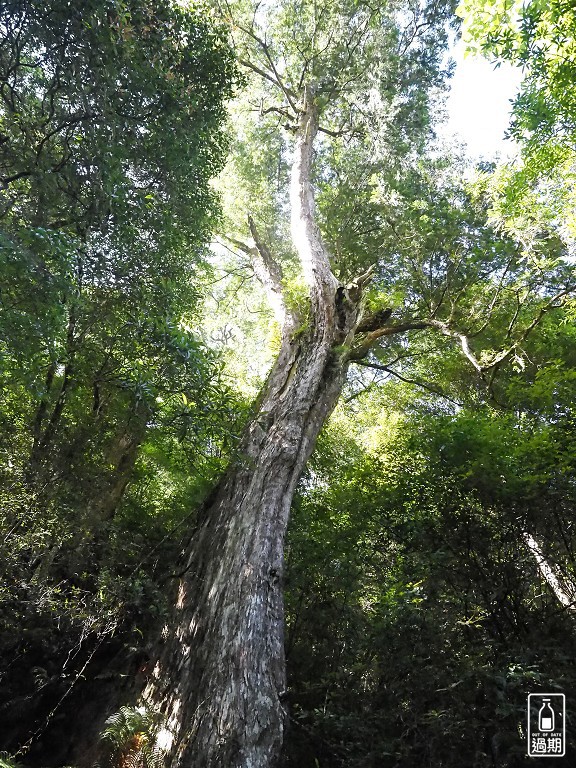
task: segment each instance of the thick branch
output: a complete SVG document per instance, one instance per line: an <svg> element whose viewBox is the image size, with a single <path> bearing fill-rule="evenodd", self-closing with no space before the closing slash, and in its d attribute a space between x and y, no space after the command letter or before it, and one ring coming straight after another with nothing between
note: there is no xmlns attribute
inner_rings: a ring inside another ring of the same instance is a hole
<svg viewBox="0 0 576 768"><path fill-rule="evenodd" d="M363 360L379 339L387 336L391 336L411 330L421 330L429 327L429 322L425 320L417 320L415 321L407 321L403 323L399 323L381 328L367 334L358 345L351 350L349 357L350 360L355 361Z"/></svg>
<svg viewBox="0 0 576 768"><path fill-rule="evenodd" d="M432 319L424 321L425 326L437 329L444 335L451 338L457 339L460 343L461 348L464 355L474 367L477 372L481 374L487 369L481 365L470 349L468 339L466 335L450 328L446 323Z"/></svg>
<svg viewBox="0 0 576 768"><path fill-rule="evenodd" d="M253 257L254 272L263 285L267 293L268 298L277 319L281 326L288 322L294 325L294 318L287 308L284 301L282 281L283 274L280 264L276 262L267 246L259 236L254 220L249 215L248 222L257 253L257 257Z"/></svg>

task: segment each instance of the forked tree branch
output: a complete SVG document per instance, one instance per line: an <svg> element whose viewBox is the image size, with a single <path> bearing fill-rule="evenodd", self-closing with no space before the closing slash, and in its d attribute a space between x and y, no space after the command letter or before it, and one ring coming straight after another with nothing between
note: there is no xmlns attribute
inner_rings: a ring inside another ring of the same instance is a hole
<svg viewBox="0 0 576 768"><path fill-rule="evenodd" d="M293 91L285 85L280 75L270 52L270 48L267 42L258 36L253 30L237 25L238 29L255 42L260 48L266 58L270 72L269 74L246 59L242 59L238 62L251 69L272 83L281 90L283 94L294 113L296 113L297 109L295 101L296 97Z"/></svg>
<svg viewBox="0 0 576 768"><path fill-rule="evenodd" d="M384 371L404 381L435 391L430 386L418 381L406 379L388 366L369 362L364 360L381 338L412 330L422 330L428 328L439 331L442 335L457 340L465 357L472 365L486 385L491 396L496 402L492 388L495 376L499 367L510 358L538 325L547 312L562 307L567 299L575 290L576 286L568 286L555 294L540 308L532 320L521 332L513 343L493 356L488 362L481 363L470 347L468 335L451 327L449 323L432 318L408 321L378 328L364 335L359 343L349 352L349 359L358 364ZM388 319L388 309L382 317L383 321ZM357 329L362 332L363 326L361 322ZM448 397L439 391L439 396ZM375 319L378 315L367 320ZM490 371L491 377L486 376Z"/></svg>
<svg viewBox="0 0 576 768"><path fill-rule="evenodd" d="M459 341L463 353L478 373L482 376L486 369L482 366L470 349L468 337L464 334L451 328L447 323L433 319L424 321L424 327L429 327L438 330L444 335L450 338L453 338Z"/></svg>
<svg viewBox="0 0 576 768"><path fill-rule="evenodd" d="M283 91L279 83L278 83L273 75L267 72L247 59L243 58L239 58L238 63L243 66L257 74L264 79L271 83L280 90Z"/></svg>
<svg viewBox="0 0 576 768"><path fill-rule="evenodd" d="M438 330L444 335L458 340L465 356L484 379L484 374L498 367L512 356L518 348L538 325L546 313L554 309L558 309L564 304L567 297L574 292L576 286L568 286L551 297L547 303L540 307L533 319L518 335L515 341L507 347L496 354L487 362L481 363L471 350L468 335L454 329L447 323L433 319L424 321L425 325ZM511 333L509 328L507 336Z"/></svg>

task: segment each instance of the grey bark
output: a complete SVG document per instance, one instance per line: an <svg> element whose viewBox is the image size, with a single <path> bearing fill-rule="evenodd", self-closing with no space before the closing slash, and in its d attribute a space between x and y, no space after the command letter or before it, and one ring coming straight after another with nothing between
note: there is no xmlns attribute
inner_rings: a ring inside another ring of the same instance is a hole
<svg viewBox="0 0 576 768"><path fill-rule="evenodd" d="M480 375L500 364L515 349L514 345L483 366L472 352L467 336L434 317L388 324L389 310L361 324L361 293L369 272L343 287L331 273L329 256L316 223L311 175L314 138L318 130L318 114L311 91L306 89L302 103L294 111L300 116L295 138L291 185L291 234L309 290L311 324L297 331L281 297L281 275L252 221L250 225L255 246L236 244L256 257L255 271L267 289L278 318L285 317L280 353L241 442L241 459L232 466L201 513L188 550L186 566L179 583L177 602L144 698L164 715L158 746L165 747L167 768L271 768L278 762L286 719L282 589L284 540L294 489L321 429L340 395L350 361L363 359L379 340L404 331L432 329L458 341L465 356ZM520 338L524 338L535 327L531 323Z"/></svg>

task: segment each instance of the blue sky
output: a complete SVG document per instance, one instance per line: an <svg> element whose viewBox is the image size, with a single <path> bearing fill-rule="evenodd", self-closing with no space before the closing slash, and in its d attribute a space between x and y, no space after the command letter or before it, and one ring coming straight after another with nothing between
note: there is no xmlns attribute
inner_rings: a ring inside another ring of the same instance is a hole
<svg viewBox="0 0 576 768"><path fill-rule="evenodd" d="M454 134L467 144L469 154L476 158L492 159L497 152L502 158L514 155L514 144L510 141L504 141L504 134L509 122L510 101L515 95L521 81L521 71L506 63L497 68L485 59L473 57L464 57L464 45L460 40L449 53L456 62L457 68L451 82L451 91L447 102L448 122L440 131L442 137L450 139Z"/></svg>

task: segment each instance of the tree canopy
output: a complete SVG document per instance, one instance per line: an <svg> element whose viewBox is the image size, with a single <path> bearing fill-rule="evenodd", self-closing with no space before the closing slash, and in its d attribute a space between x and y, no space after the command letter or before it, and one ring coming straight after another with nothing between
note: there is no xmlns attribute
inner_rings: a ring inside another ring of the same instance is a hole
<svg viewBox="0 0 576 768"><path fill-rule="evenodd" d="M159 601L160 593L143 575L142 561L204 491L231 431L226 421L236 399L221 381L221 363L201 339L198 309L199 283L210 270L205 258L205 241L218 213L218 201L209 181L222 166L227 141L223 128L225 105L236 78L233 56L222 29L199 8L185 11L169 2L94 2L8 2L0 11L0 163L2 180L0 253L1 267L0 341L2 522L2 663L5 748L14 749L44 730L58 701L73 690L86 663L120 627L127 631L123 644ZM51 741L44 745L45 759L57 759L60 750ZM21 707L32 698L22 731ZM193 478L184 468L196 466Z"/></svg>
<svg viewBox="0 0 576 768"><path fill-rule="evenodd" d="M512 225L525 229L560 228L573 248L574 226L573 168L576 111L571 86L575 67L573 45L575 25L574 10L566 3L494 3L489 10L480 3L466 0L457 9L463 20L463 32L470 51L479 51L497 63L505 61L522 68L523 81L513 105L509 134L520 144L521 163L500 170L496 180L497 211Z"/></svg>
<svg viewBox="0 0 576 768"><path fill-rule="evenodd" d="M141 0L13 0L0 9L0 503L2 571L0 594L1 766L93 768L99 766L273 768L281 755L286 765L313 768L526 766L526 694L545 690L569 693L574 684L575 531L573 180L574 111L571 94L573 11L564 4L395 1L178 3ZM476 168L436 140L436 129L452 68L446 52L462 18L470 48L523 66L525 78L508 129L520 146L520 160ZM567 722L567 758L575 757L576 736Z"/></svg>

